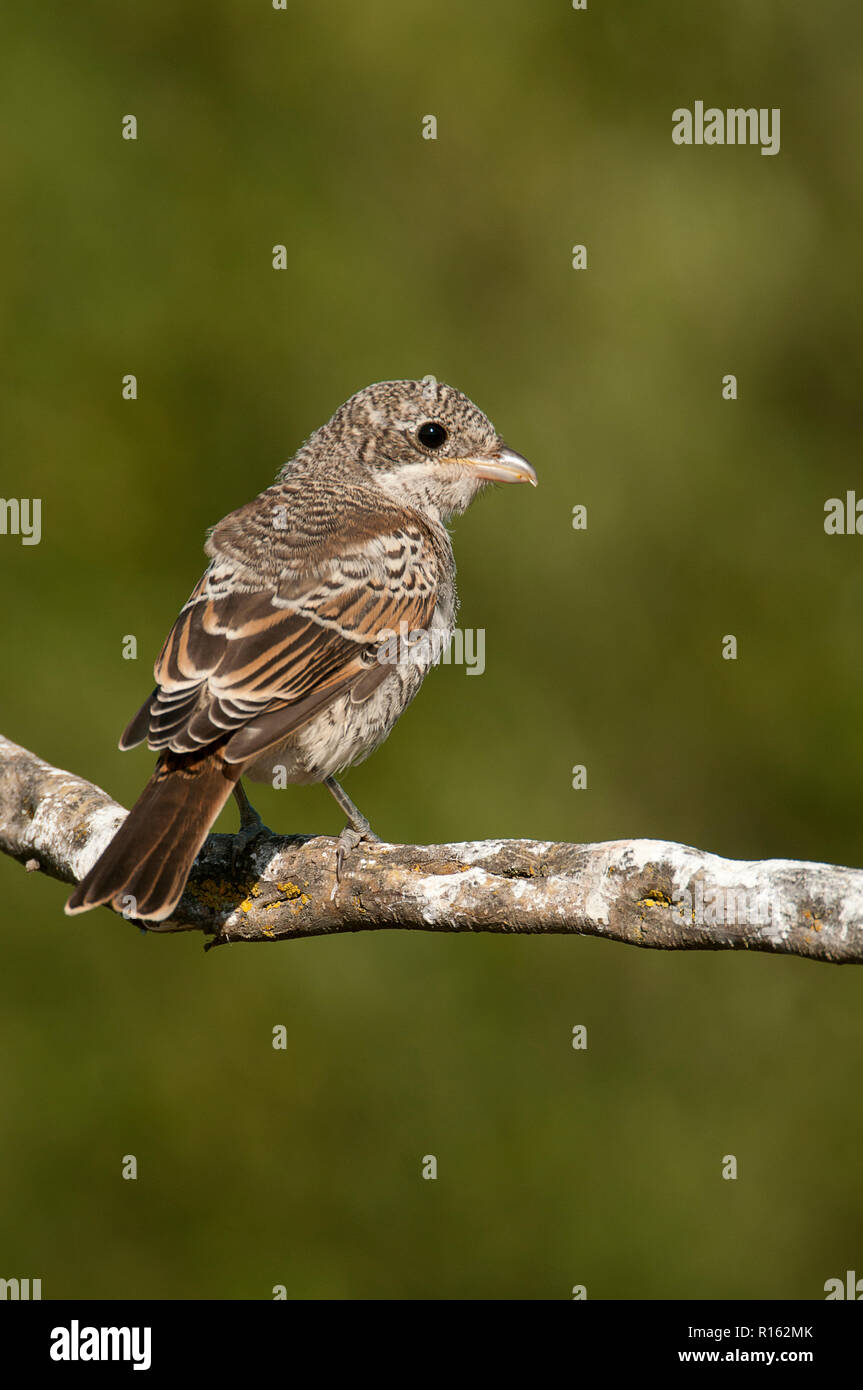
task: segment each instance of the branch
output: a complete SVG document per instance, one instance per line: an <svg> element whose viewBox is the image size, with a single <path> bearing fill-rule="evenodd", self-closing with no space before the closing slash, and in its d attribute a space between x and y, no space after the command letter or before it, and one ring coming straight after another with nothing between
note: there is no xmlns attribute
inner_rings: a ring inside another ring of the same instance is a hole
<svg viewBox="0 0 863 1390"><path fill-rule="evenodd" d="M393 928L446 931L592 935L648 948L761 950L841 963L863 962L863 870L784 860L733 861L671 842L639 840L582 845L524 840L488 840L430 846L372 844L349 855L340 883L335 880L336 838L321 836L262 836L232 865L233 836L212 833L202 849L173 920L145 926L159 932L198 930L211 937L210 946L237 941L272 941L352 931ZM75 775L55 768L0 735L0 849L33 869L68 882L78 882L101 854L126 814L105 792Z"/></svg>

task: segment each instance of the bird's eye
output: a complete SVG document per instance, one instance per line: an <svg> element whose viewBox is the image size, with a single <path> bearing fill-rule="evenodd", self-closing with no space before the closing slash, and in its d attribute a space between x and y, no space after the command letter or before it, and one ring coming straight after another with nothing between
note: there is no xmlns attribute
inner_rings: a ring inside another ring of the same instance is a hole
<svg viewBox="0 0 863 1390"><path fill-rule="evenodd" d="M417 438L424 447L430 449L438 449L444 444L448 437L446 428L442 424L432 421L427 421L420 426L417 432Z"/></svg>

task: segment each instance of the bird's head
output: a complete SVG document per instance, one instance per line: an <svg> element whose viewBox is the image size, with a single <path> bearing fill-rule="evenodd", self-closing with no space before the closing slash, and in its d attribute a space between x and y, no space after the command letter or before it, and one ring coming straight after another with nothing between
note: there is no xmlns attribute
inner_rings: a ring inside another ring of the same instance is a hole
<svg viewBox="0 0 863 1390"><path fill-rule="evenodd" d="M490 482L536 484L536 474L528 461L505 444L488 418L464 394L430 376L423 379L376 383L356 393L338 410L324 430L343 457L348 456L362 466L387 493L403 503L447 518L462 513L481 489Z"/></svg>

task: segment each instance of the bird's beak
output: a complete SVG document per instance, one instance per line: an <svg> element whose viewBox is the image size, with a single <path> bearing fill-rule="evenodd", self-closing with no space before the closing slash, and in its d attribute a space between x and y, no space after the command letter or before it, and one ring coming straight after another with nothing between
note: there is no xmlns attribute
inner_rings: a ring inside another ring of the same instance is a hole
<svg viewBox="0 0 863 1390"><path fill-rule="evenodd" d="M458 461L468 465L476 476L484 480L506 483L527 482L533 486L537 486L537 478L534 468L524 457L506 446L502 446L495 454L482 458L465 458Z"/></svg>

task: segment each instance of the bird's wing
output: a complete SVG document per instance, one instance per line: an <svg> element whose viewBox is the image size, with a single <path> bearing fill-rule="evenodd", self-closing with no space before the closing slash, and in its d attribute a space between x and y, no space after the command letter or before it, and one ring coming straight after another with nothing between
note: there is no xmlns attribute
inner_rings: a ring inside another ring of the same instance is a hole
<svg viewBox="0 0 863 1390"><path fill-rule="evenodd" d="M439 543L421 516L368 499L353 503L337 523L332 509L311 519L300 509L302 525L292 516L290 493L284 522L274 527L271 513L286 490L278 485L216 526L207 547L214 560L180 613L155 665L157 688L126 729L120 747L129 748L146 738L151 748L191 752L218 741L230 762L245 759L275 744L347 690L356 699L366 698L391 668L376 661L377 648L389 633L429 628L437 597L441 558Z"/></svg>

